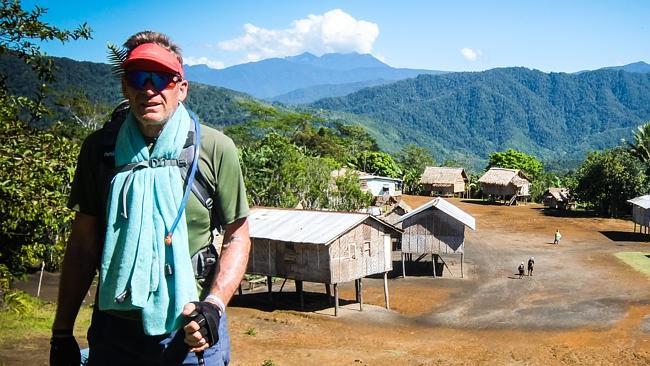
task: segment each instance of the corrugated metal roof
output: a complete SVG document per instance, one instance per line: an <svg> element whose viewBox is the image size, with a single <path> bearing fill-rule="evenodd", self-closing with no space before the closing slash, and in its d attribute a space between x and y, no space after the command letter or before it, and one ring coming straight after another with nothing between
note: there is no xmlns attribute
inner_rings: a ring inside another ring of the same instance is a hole
<svg viewBox="0 0 650 366"><path fill-rule="evenodd" d="M324 211L301 210L255 207L248 218L251 238L259 238L298 243L328 244L365 220L369 218L381 223L393 230L400 232L398 228L364 213L355 213Z"/></svg>
<svg viewBox="0 0 650 366"><path fill-rule="evenodd" d="M646 209L650 208L650 195L645 195L643 196L638 197L628 200L627 202L631 203L634 205L639 206L645 209Z"/></svg>
<svg viewBox="0 0 650 366"><path fill-rule="evenodd" d="M397 222L398 223L427 209L434 207L444 212L455 219L474 230L476 230L475 221L474 217L473 217L454 205L450 203L442 198L438 197L427 203L406 214L400 218Z"/></svg>

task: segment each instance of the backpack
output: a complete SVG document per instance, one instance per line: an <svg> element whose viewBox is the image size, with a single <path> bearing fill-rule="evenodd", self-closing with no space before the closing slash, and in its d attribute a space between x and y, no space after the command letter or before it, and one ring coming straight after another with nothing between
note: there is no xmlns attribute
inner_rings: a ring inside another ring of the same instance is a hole
<svg viewBox="0 0 650 366"><path fill-rule="evenodd" d="M195 145L195 124L198 124L198 117L192 111L188 110L193 122L191 125L185 144L178 159L178 164L184 184L185 189L190 182L192 192L201 203L209 212L211 231L218 226L212 212L213 202L212 197L215 192L200 169L195 169L195 173L192 177L191 170L194 159L196 146ZM104 124L102 128L103 132L102 146L103 152L103 163L109 168L115 170L115 148L118 133L130 110L128 100L124 100L112 111L110 120Z"/></svg>

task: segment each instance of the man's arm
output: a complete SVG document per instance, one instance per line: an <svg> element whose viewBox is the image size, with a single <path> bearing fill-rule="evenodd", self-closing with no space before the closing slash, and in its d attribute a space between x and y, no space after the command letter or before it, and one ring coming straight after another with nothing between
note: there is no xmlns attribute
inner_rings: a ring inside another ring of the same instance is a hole
<svg viewBox="0 0 650 366"><path fill-rule="evenodd" d="M226 225L219 263L208 297L205 301L209 302L222 309L231 299L235 291L239 286L242 278L246 270L251 243L249 233L248 222L246 218L241 218L230 224ZM196 352L206 350L210 345L199 331L200 327L196 322L192 321L183 328L186 334L185 341L191 348L190 352ZM185 305L183 313L186 317L193 312L195 308L194 304L190 303ZM219 304L215 297L224 303Z"/></svg>
<svg viewBox="0 0 650 366"><path fill-rule="evenodd" d="M56 331L63 331L72 330L81 304L89 289L97 270L101 254L101 246L98 228L99 222L96 217L77 212L72 227L69 241L65 253L59 287L56 314L52 329Z"/></svg>

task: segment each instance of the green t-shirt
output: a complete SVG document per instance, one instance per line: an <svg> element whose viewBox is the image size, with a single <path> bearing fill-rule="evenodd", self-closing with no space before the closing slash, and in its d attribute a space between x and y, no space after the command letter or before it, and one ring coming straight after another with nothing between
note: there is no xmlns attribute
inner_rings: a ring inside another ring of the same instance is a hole
<svg viewBox="0 0 650 366"><path fill-rule="evenodd" d="M218 225L223 226L231 223L238 219L248 216L249 210L244 183L236 147L230 138L215 129L201 125L201 142L198 168L206 179L214 192L212 211ZM106 227L107 202L110 185L114 172L113 167L109 167L104 158L105 134L101 129L91 134L84 142L82 146L68 203L68 207L74 210L100 219L100 237L104 238ZM210 238L210 216L208 211L194 194L190 194L185 211L188 230L190 256L194 255L198 250L207 245Z"/></svg>

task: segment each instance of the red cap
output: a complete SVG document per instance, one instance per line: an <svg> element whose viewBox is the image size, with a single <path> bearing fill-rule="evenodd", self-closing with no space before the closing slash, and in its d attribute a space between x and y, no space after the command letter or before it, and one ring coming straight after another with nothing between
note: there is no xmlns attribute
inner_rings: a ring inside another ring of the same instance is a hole
<svg viewBox="0 0 650 366"><path fill-rule="evenodd" d="M184 74L182 65L174 54L165 48L155 43L144 43L133 49L130 53L127 59L123 62L122 67L125 70L129 70L138 69L146 71L158 71L175 73L183 76Z"/></svg>

